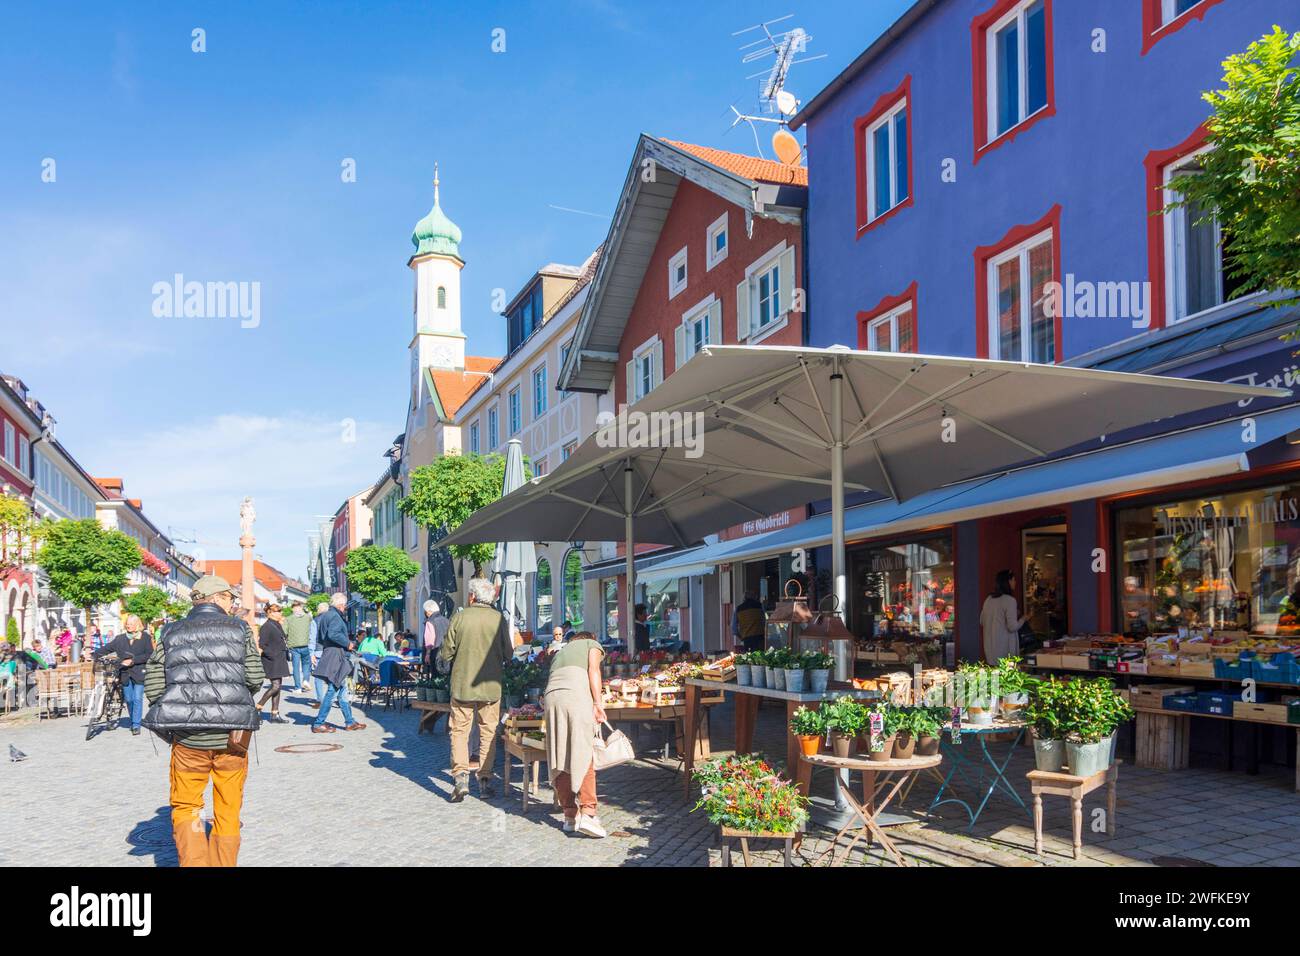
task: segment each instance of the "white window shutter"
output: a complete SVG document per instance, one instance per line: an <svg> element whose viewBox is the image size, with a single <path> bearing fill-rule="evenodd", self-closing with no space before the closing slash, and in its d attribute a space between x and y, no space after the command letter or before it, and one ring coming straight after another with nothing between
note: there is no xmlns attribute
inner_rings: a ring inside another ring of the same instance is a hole
<svg viewBox="0 0 1300 956"><path fill-rule="evenodd" d="M636 400L635 359L626 362L626 375L627 387L625 403L629 405L633 404Z"/></svg>
<svg viewBox="0 0 1300 956"><path fill-rule="evenodd" d="M749 281L747 277L738 284L736 297L737 311L736 323L737 327L737 341L742 344L749 338L750 311L749 300Z"/></svg>
<svg viewBox="0 0 1300 956"><path fill-rule="evenodd" d="M780 255L780 307L783 315L788 315L791 309L793 298L793 291L795 287L795 252L794 247L790 246Z"/></svg>
<svg viewBox="0 0 1300 956"><path fill-rule="evenodd" d="M680 369L687 359L687 327L684 323L678 325L675 329L674 333L675 337L675 360L674 369Z"/></svg>
<svg viewBox="0 0 1300 956"><path fill-rule="evenodd" d="M714 301L709 310L709 324L708 328L710 344L722 344L722 301L719 299Z"/></svg>
<svg viewBox="0 0 1300 956"><path fill-rule="evenodd" d="M663 382L664 374L664 364L663 341L655 341L652 363L652 387L656 387Z"/></svg>

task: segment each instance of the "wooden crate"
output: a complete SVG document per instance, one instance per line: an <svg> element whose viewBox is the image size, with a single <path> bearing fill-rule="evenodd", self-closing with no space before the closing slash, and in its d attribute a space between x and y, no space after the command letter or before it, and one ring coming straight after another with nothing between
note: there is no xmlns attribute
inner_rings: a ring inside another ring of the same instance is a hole
<svg viewBox="0 0 1300 956"><path fill-rule="evenodd" d="M1179 661L1174 660L1148 659L1147 665L1148 665L1147 673L1151 676L1166 676L1175 677L1180 676L1180 666Z"/></svg>
<svg viewBox="0 0 1300 956"><path fill-rule="evenodd" d="M1178 675L1183 677L1206 678L1211 678L1215 677L1213 659L1209 657L1194 659L1184 658L1180 660L1178 668Z"/></svg>
<svg viewBox="0 0 1300 956"><path fill-rule="evenodd" d="M1284 703L1249 703L1242 701L1235 701L1233 707L1233 717L1235 718L1284 724L1288 722L1288 706Z"/></svg>
<svg viewBox="0 0 1300 956"><path fill-rule="evenodd" d="M1130 702L1136 707L1159 708L1163 707L1163 697L1172 694L1178 694L1195 693L1195 688L1189 685L1163 684L1143 684L1130 687Z"/></svg>
<svg viewBox="0 0 1300 956"><path fill-rule="evenodd" d="M1089 656L1085 654L1062 654L1060 660L1060 667L1063 669L1080 670L1089 670L1091 666L1091 661Z"/></svg>
<svg viewBox="0 0 1300 956"><path fill-rule="evenodd" d="M1162 770L1178 770L1187 768L1188 761L1190 734L1190 718L1186 715L1160 713L1138 710L1135 731L1136 764L1140 767Z"/></svg>
<svg viewBox="0 0 1300 956"><path fill-rule="evenodd" d="M1058 669L1062 667L1062 655L1058 653L1046 653L1040 652L1036 655L1035 662L1035 666L1043 668Z"/></svg>

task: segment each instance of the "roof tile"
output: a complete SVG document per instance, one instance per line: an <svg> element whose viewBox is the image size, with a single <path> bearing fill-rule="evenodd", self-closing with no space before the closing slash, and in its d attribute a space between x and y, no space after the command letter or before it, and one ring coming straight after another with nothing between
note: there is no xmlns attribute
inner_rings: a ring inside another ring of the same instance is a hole
<svg viewBox="0 0 1300 956"><path fill-rule="evenodd" d="M790 166L779 162L672 140L665 138L663 141L704 161L742 177L758 182L807 187L808 183L808 169L803 166Z"/></svg>

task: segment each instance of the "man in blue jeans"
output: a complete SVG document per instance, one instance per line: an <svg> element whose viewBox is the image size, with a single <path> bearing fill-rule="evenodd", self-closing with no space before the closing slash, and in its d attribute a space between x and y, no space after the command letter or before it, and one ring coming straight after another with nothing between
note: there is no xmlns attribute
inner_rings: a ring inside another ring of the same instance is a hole
<svg viewBox="0 0 1300 956"><path fill-rule="evenodd" d="M337 700L345 722L343 729L347 731L364 730L366 725L355 720L351 709L346 683L351 673L352 665L349 653L355 645L348 632L346 621L341 613L348 601L344 594L336 593L331 597L330 608L317 618L317 645L320 650L320 657L313 674L325 683L320 709L312 725L312 733L332 733L336 729L325 722L333 703Z"/></svg>
<svg viewBox="0 0 1300 956"><path fill-rule="evenodd" d="M309 656L313 675L314 695L309 704L314 707L319 707L325 691L325 682L314 672L319 663L321 648L318 640L320 619L329 609L329 602L323 602L317 605L315 615L311 620L309 636Z"/></svg>
<svg viewBox="0 0 1300 956"><path fill-rule="evenodd" d="M289 653L295 690L302 692L307 688L311 670L311 661L310 634L313 621L307 612L303 601L297 600L293 601L292 615L285 619L286 646Z"/></svg>
<svg viewBox="0 0 1300 956"><path fill-rule="evenodd" d="M153 642L138 616L132 614L127 617L125 624L125 633L117 636L111 644L106 644L92 654L95 659L111 653L118 657L124 702L127 706L129 726L133 735L139 735L144 711L144 690L145 666L153 651Z"/></svg>

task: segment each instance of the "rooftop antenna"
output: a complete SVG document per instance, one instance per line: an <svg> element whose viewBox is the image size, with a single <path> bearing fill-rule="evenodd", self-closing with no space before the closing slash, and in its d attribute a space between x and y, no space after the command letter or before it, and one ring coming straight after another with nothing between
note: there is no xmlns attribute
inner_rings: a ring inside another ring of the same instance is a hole
<svg viewBox="0 0 1300 956"><path fill-rule="evenodd" d="M744 114L733 105L731 109L735 115L732 128L745 121L753 133L760 158L765 158L755 124L761 122L775 124L779 127L773 137L773 147L781 161L789 165L797 165L803 151L787 128L788 118L798 111L800 100L785 88L791 66L824 58L825 54L802 57L812 36L798 26L785 30L773 30L774 26L792 18L792 13L732 32L733 37L761 31L762 36L740 46L742 65L758 62L770 56L774 58L770 68L750 75L747 79L763 78L759 95L760 106L767 115Z"/></svg>

